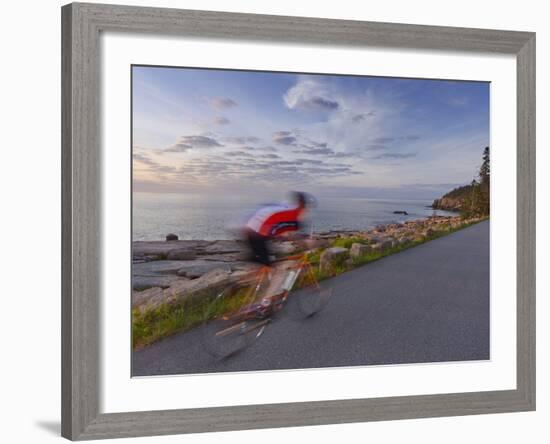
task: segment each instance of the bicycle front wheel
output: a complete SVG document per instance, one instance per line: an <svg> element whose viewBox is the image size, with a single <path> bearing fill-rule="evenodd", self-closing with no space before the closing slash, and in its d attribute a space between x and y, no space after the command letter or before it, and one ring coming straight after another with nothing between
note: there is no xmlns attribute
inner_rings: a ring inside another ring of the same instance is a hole
<svg viewBox="0 0 550 444"><path fill-rule="evenodd" d="M230 287L221 292L209 306L205 313L202 329L202 339L204 348L209 354L218 359L223 359L231 356L249 346L261 335L269 321L258 316L253 305L254 298L249 289L242 287Z"/></svg>
<svg viewBox="0 0 550 444"><path fill-rule="evenodd" d="M309 286L298 291L296 297L298 306L302 315L305 317L311 317L325 308L332 294L332 288L328 287L324 288L321 284Z"/></svg>
<svg viewBox="0 0 550 444"><path fill-rule="evenodd" d="M294 291L296 292L290 296L290 298L295 306L296 306L301 317L310 317L323 310L328 303L332 295L332 286L327 282L318 282L313 273L311 266L307 266L302 272L299 282L299 289Z"/></svg>

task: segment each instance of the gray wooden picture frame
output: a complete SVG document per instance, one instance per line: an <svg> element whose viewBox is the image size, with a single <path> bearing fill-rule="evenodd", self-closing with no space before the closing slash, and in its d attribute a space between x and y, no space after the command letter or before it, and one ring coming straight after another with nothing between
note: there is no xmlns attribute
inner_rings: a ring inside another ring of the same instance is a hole
<svg viewBox="0 0 550 444"><path fill-rule="evenodd" d="M535 33L325 19L74 3L62 7L62 436L74 440L312 425L535 410ZM100 33L105 31L164 34L246 40L309 43L337 46L370 46L510 54L517 57L517 388L513 390L275 404L116 413L99 412L100 256L100 189L101 185L100 130Z"/></svg>

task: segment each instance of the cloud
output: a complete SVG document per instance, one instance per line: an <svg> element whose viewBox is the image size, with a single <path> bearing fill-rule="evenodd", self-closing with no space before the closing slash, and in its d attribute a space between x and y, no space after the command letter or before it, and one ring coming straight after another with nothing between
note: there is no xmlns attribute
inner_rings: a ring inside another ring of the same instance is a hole
<svg viewBox="0 0 550 444"><path fill-rule="evenodd" d="M372 139L371 142L373 142L375 144L384 144L393 142L396 139L393 137L377 137L379 138Z"/></svg>
<svg viewBox="0 0 550 444"><path fill-rule="evenodd" d="M335 154L335 153L332 149L328 148L313 148L301 152L314 155L322 155Z"/></svg>
<svg viewBox="0 0 550 444"><path fill-rule="evenodd" d="M261 139L257 137L253 136L235 136L231 137L226 137L224 140L231 144L240 145L245 145L249 143L257 143L261 141Z"/></svg>
<svg viewBox="0 0 550 444"><path fill-rule="evenodd" d="M191 145L185 143L179 142L178 142L165 149L164 152L174 152L176 153L181 152L185 152L193 148Z"/></svg>
<svg viewBox="0 0 550 444"><path fill-rule="evenodd" d="M421 136L412 134L414 135L401 136L397 137L380 137L372 139L368 145L367 144L368 149L373 150L378 150L387 149L388 147L387 145L397 141L413 142L421 139Z"/></svg>
<svg viewBox="0 0 550 444"><path fill-rule="evenodd" d="M286 145L294 145L297 141L296 137L292 136L275 136L273 140L275 144Z"/></svg>
<svg viewBox="0 0 550 444"><path fill-rule="evenodd" d="M147 170L162 174L169 173L173 173L177 170L174 166L170 165L163 165L150 158L148 155L139 152L133 151L133 161L145 165Z"/></svg>
<svg viewBox="0 0 550 444"><path fill-rule="evenodd" d="M322 160L314 159L298 158L300 159L296 159L296 163L297 162L301 164L308 163L318 165L320 165L324 163Z"/></svg>
<svg viewBox="0 0 550 444"><path fill-rule="evenodd" d="M287 91L283 97L284 102L287 108L308 111L332 111L337 110L340 106L339 102L334 98L326 86L315 80L311 79L300 79L296 84Z"/></svg>
<svg viewBox="0 0 550 444"><path fill-rule="evenodd" d="M365 120L369 117L373 117L375 115L375 111L371 111L367 113L361 113L353 115L351 119L353 123L359 123Z"/></svg>
<svg viewBox="0 0 550 444"><path fill-rule="evenodd" d="M360 156L356 153L346 152L336 152L331 155L330 156L330 157L337 158L345 158L354 157L358 157Z"/></svg>
<svg viewBox="0 0 550 444"><path fill-rule="evenodd" d="M328 144L325 142L320 142L310 141L310 144L315 147L318 148L327 148Z"/></svg>
<svg viewBox="0 0 550 444"><path fill-rule="evenodd" d="M469 98L465 97L455 97L448 100L449 105L450 105L454 107L464 107L468 105L469 103Z"/></svg>
<svg viewBox="0 0 550 444"><path fill-rule="evenodd" d="M320 155L334 155L335 153L332 149L328 148L325 143L324 146L320 147L301 145L306 149L297 150L293 152L299 154Z"/></svg>
<svg viewBox="0 0 550 444"><path fill-rule="evenodd" d="M371 151L378 150L386 150L388 147L386 145L382 144L369 144L366 146L367 150L373 150Z"/></svg>
<svg viewBox="0 0 550 444"><path fill-rule="evenodd" d="M359 123L365 120L365 114L355 114L351 119L353 123Z"/></svg>
<svg viewBox="0 0 550 444"><path fill-rule="evenodd" d="M274 138L281 137L291 136L292 134L292 132L290 131L277 131L273 133L273 136Z"/></svg>
<svg viewBox="0 0 550 444"><path fill-rule="evenodd" d="M334 110L339 107L338 101L332 100L318 96L315 96L310 99L302 100L300 106L306 108L317 109Z"/></svg>
<svg viewBox="0 0 550 444"><path fill-rule="evenodd" d="M219 116L214 119L214 123L220 125L226 125L230 123L231 121L225 117L221 116Z"/></svg>
<svg viewBox="0 0 550 444"><path fill-rule="evenodd" d="M201 135L191 135L189 136L183 136L173 145L164 150L166 152L185 152L190 149L199 148L209 148L220 147L224 146L217 141L217 140L212 137Z"/></svg>
<svg viewBox="0 0 550 444"><path fill-rule="evenodd" d="M229 156L246 157L253 157L252 154L249 153L244 151L230 151L225 154Z"/></svg>
<svg viewBox="0 0 550 444"><path fill-rule="evenodd" d="M223 110L232 108L236 106L237 106L237 102L230 98L224 97L214 97L210 99L210 104L214 109L219 110Z"/></svg>
<svg viewBox="0 0 550 444"><path fill-rule="evenodd" d="M155 162L147 156L145 155L134 151L133 154L133 161L137 161L148 165L153 165L158 164Z"/></svg>
<svg viewBox="0 0 550 444"><path fill-rule="evenodd" d="M264 154L257 156L261 158L272 159L280 159L280 156L276 154L268 153L270 154Z"/></svg>
<svg viewBox="0 0 550 444"><path fill-rule="evenodd" d="M265 146L261 147L251 147L254 149L259 151L276 152L277 150L277 149L271 146Z"/></svg>
<svg viewBox="0 0 550 444"><path fill-rule="evenodd" d="M384 153L374 157L372 158L374 159L401 159L414 157L418 154L416 153Z"/></svg>

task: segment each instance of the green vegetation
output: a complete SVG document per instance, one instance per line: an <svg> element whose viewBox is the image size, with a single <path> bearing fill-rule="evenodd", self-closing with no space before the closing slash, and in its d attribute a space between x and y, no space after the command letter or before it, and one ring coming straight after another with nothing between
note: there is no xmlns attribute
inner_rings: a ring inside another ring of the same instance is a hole
<svg viewBox="0 0 550 444"><path fill-rule="evenodd" d="M368 244L369 242L365 239L358 237L343 237L336 239L332 244L333 247L337 247L350 248L353 243Z"/></svg>
<svg viewBox="0 0 550 444"><path fill-rule="evenodd" d="M204 296L185 299L181 302L171 303L164 303L155 308L150 308L143 311L135 308L132 312L132 340L134 349L146 346L158 340L182 330L186 330L199 325L207 319L238 309L247 303L246 299L251 297L251 287L240 287L232 286L224 289L224 297L215 298L222 292L201 295Z"/></svg>
<svg viewBox="0 0 550 444"><path fill-rule="evenodd" d="M485 147L482 156L482 163L476 176L469 185L458 187L444 195L441 199L437 199L434 203L435 208L446 209L446 205L452 203L454 207L460 210L461 216L465 219L475 217L484 217L489 215L490 211L490 156L489 147Z"/></svg>
<svg viewBox="0 0 550 444"><path fill-rule="evenodd" d="M147 309L142 312L138 309L132 310L132 340L134 349L149 345L157 340L182 330L188 329L200 324L203 320L204 314L209 300L207 299L201 303L198 300L188 301L178 304L165 303L153 309Z"/></svg>

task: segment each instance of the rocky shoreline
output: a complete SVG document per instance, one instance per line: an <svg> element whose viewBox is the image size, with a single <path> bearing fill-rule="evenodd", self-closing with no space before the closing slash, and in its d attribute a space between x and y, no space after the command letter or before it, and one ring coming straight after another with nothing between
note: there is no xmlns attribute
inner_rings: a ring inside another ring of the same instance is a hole
<svg viewBox="0 0 550 444"><path fill-rule="evenodd" d="M197 240L169 240L167 241L134 241L132 247L133 262L132 267L132 308L141 313L155 309L164 304L177 304L199 298L240 279L258 266L246 261L247 251L245 243L238 240L203 241ZM432 216L424 219L381 225L369 230L361 231L332 231L315 233L307 243L307 250L319 257L319 270L327 274L335 264L350 268L362 257L370 253L388 251L400 246L407 247L431 239L436 233L449 232L476 222L482 219L462 219L458 216ZM273 249L278 258L298 252L302 247L297 243L286 239L273 243Z"/></svg>

